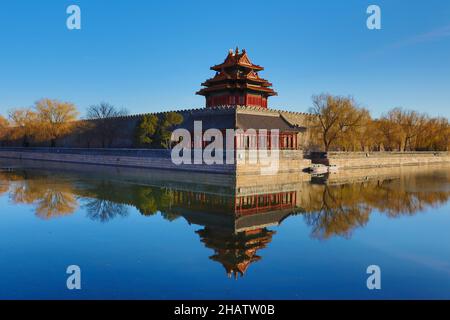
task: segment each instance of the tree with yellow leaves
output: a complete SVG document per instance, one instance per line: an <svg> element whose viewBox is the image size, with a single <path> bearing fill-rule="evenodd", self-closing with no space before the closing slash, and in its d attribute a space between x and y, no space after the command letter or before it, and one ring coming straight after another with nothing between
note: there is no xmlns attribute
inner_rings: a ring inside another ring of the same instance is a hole
<svg viewBox="0 0 450 320"><path fill-rule="evenodd" d="M358 107L353 99L344 97L323 94L313 97L313 106L310 111L317 116L310 127L312 141L312 145L321 145L325 151L335 150L344 151L448 151L450 147L450 125L448 119L440 117L431 118L428 114L401 108L393 108L378 119L372 119L368 110Z"/></svg>
<svg viewBox="0 0 450 320"><path fill-rule="evenodd" d="M7 119L0 115L0 141L8 140L7 139L9 135L10 131L9 121Z"/></svg>
<svg viewBox="0 0 450 320"><path fill-rule="evenodd" d="M30 141L33 137L35 133L37 124L36 113L32 109L28 108L20 108L16 109L9 110L9 117L11 128L9 136L10 140L22 140L22 146L26 147L30 145Z"/></svg>
<svg viewBox="0 0 450 320"><path fill-rule="evenodd" d="M431 118L425 113L420 113L416 111L399 108L392 109L378 121L377 129L383 138L382 142L386 150L395 151L447 151L449 147L450 126L447 118Z"/></svg>
<svg viewBox="0 0 450 320"><path fill-rule="evenodd" d="M321 140L323 148L328 152L332 148L343 150L352 149L357 138L355 138L356 133L360 130L360 128L367 120L370 116L367 110L358 107L353 99L349 97L334 96L327 94L313 96L313 106L310 111L317 116L317 125L312 129L316 132L315 136ZM349 139L353 139L353 145L349 145Z"/></svg>
<svg viewBox="0 0 450 320"><path fill-rule="evenodd" d="M79 114L74 104L45 98L37 101L34 108L35 110L38 128L35 132L36 141L50 141L51 147L55 147L57 139L69 134L78 126L76 121Z"/></svg>

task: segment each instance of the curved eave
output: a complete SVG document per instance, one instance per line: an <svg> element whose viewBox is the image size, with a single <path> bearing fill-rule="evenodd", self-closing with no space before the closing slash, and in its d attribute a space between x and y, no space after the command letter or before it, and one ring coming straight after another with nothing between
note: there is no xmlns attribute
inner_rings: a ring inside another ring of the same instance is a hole
<svg viewBox="0 0 450 320"><path fill-rule="evenodd" d="M213 66L210 68L211 70L219 72L223 70L224 69L234 67L241 67L250 69L256 71L263 71L264 69L265 68L258 65L251 65L240 63L236 63L232 62L234 63L224 63L217 65Z"/></svg>
<svg viewBox="0 0 450 320"><path fill-rule="evenodd" d="M273 83L271 83L265 79L261 78L243 78L225 77L222 77L218 78L212 78L207 80L203 83L200 85L207 87L208 87L219 84L222 82L227 82L227 81L231 82L236 81L234 82L242 83L253 82L264 87L271 87Z"/></svg>
<svg viewBox="0 0 450 320"><path fill-rule="evenodd" d="M218 85L201 89L201 90L196 93L198 95L206 95L209 93L221 91L232 90L249 90L253 91L267 94L269 96L276 96L279 94L273 90L274 89L263 87L257 87L249 85L244 85L240 86L232 85L234 86L224 84L222 85Z"/></svg>

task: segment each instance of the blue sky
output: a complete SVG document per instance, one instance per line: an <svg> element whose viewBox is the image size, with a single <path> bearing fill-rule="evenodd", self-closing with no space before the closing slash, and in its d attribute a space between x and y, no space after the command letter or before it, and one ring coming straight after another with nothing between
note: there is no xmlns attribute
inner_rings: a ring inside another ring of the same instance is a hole
<svg viewBox="0 0 450 320"><path fill-rule="evenodd" d="M270 106L295 111L307 111L311 105L311 95L323 92L342 95L352 95L376 116L393 107L411 108L437 115L450 117L450 2L442 0L414 1L398 0L296 1L197 1L158 1L90 0L82 1L48 0L44 1L24 0L2 0L0 8L0 113L5 115L10 108L29 106L42 97L55 98L75 103L82 112L91 104L106 101L135 113L187 108L204 106L204 98L194 94L202 82L213 75L210 66L222 62L230 48L245 48L253 62L267 68L261 75L273 83L280 96L271 99ZM66 8L71 4L80 5L82 12L82 31L69 31L66 27ZM382 10L382 30L372 31L366 28L366 10L369 4L378 4Z"/></svg>

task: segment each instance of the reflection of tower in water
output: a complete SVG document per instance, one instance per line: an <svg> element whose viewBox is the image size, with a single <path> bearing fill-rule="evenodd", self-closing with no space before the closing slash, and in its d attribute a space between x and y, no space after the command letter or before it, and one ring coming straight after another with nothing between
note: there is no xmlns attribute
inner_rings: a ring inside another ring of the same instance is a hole
<svg viewBox="0 0 450 320"><path fill-rule="evenodd" d="M42 189L66 192L72 196L77 205L79 200L89 218L106 223L118 216L126 216L129 212L127 206L133 206L144 215L154 215L159 212L164 218L171 221L182 216L190 224L201 226L202 230L197 232L209 253L211 261L222 264L229 276L237 278L244 275L251 264L261 260L261 250L268 246L275 232L270 230L270 227L279 225L285 218L301 209L297 205L299 185L282 183L284 179L259 177L255 182L253 177L244 177L237 183L235 178L223 177L224 175L203 177L204 183L192 183L192 176L186 176L184 180L175 182L171 180L167 182L167 173L158 173L156 181L144 176L142 180L124 175L124 180L114 180L116 171L108 175L93 176L82 173L61 172L57 173L45 169L36 169L21 173L16 180L10 174L6 179L9 187L13 180L15 185L24 187L14 188L17 192L13 198L15 202L39 204L47 198L48 192L35 192ZM58 213L63 212L61 205L68 203L64 197L49 197L59 206L54 206ZM56 216L56 212L52 211L51 217ZM241 183L244 178L250 182Z"/></svg>
<svg viewBox="0 0 450 320"><path fill-rule="evenodd" d="M265 248L271 242L274 231L271 231L266 228L261 228L234 233L225 230L206 227L204 229L197 231L206 247L214 250L215 254L209 258L222 264L230 278L233 277L237 279L239 275L243 277L250 264L258 261L262 258L257 255L257 251Z"/></svg>
<svg viewBox="0 0 450 320"><path fill-rule="evenodd" d="M167 172L155 172L130 170L123 172L123 181L117 178L117 169L103 169L106 173L96 175L84 167L73 171L61 171L48 169L50 163L43 163L43 168L0 171L0 196L6 194L12 203L32 205L38 217L47 219L64 216L74 213L80 205L90 219L106 223L114 218L129 215L128 206L133 206L146 216L159 214L170 222L182 216L189 223L200 227L197 233L207 250L212 264L221 263L229 276L237 278L246 274L251 264L261 260L268 251L260 250L268 247L274 234L270 227L278 225L290 215L300 213L314 238L325 239L338 236L349 238L355 229L364 227L368 222L373 209L392 218L424 212L426 208L444 205L450 197L448 166L421 168L419 172L413 168L385 168L353 170L342 175L336 174L325 180L310 182L306 177L293 175L228 177L224 175L209 175L189 174L178 174L170 178Z"/></svg>
<svg viewBox="0 0 450 320"><path fill-rule="evenodd" d="M258 252L269 245L275 232L267 228L278 225L288 216L297 210L296 201L296 192L292 191L226 196L203 193L180 192L174 198L174 207L181 209L180 214L190 223L205 227L197 232L206 248L211 249L215 252L210 259L223 265L229 278L243 277L250 265L262 259Z"/></svg>

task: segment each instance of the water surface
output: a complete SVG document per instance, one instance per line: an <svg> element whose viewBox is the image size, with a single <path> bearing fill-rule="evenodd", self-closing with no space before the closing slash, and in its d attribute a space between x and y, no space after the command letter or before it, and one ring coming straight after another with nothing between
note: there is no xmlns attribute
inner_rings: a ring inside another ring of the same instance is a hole
<svg viewBox="0 0 450 320"><path fill-rule="evenodd" d="M43 162L0 160L0 247L0 299L104 299L309 299L450 298L450 166L439 166L347 171L328 177L311 177L304 174L270 177L233 177L217 175L47 163ZM66 286L66 267L77 264L82 269L82 291L69 291ZM380 266L382 273L382 290L368 291L366 268L374 264Z"/></svg>

